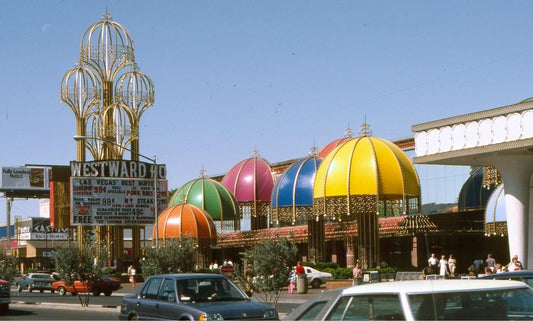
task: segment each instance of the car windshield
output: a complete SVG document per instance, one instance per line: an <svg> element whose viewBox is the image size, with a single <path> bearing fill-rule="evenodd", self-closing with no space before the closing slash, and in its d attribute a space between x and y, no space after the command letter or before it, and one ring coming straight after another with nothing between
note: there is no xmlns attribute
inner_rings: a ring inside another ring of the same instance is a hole
<svg viewBox="0 0 533 321"><path fill-rule="evenodd" d="M229 280L224 278L200 278L198 279L187 279L177 280L177 284L179 300L184 302L189 301L236 301L246 300L247 298L237 286Z"/></svg>
<svg viewBox="0 0 533 321"><path fill-rule="evenodd" d="M468 292L408 295L412 312L415 319L420 320L436 319L443 320L514 320L529 319L533 318L533 291L530 289L511 289L500 291Z"/></svg>

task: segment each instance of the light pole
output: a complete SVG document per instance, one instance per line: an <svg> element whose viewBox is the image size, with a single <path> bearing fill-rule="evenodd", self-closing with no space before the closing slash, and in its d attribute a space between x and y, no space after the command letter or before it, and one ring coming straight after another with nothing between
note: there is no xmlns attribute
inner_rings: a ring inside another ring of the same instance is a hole
<svg viewBox="0 0 533 321"><path fill-rule="evenodd" d="M81 141L93 139L103 141L101 142L112 144L120 147L128 151L146 159L153 163L153 174L154 196L154 217L155 221L154 225L155 233L155 242L156 252L159 248L158 233L158 203L157 196L158 192L157 179L158 173L156 159L156 154L153 159L114 142L110 141L97 137L76 135L72 137L76 141Z"/></svg>

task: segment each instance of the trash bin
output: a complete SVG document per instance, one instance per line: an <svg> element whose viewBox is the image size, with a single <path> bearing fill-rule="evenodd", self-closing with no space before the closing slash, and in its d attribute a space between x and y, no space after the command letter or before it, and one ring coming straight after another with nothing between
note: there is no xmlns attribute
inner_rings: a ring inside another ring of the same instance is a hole
<svg viewBox="0 0 533 321"><path fill-rule="evenodd" d="M297 293L300 294L306 294L308 291L308 283L307 278L305 274L300 274L298 275L297 276Z"/></svg>

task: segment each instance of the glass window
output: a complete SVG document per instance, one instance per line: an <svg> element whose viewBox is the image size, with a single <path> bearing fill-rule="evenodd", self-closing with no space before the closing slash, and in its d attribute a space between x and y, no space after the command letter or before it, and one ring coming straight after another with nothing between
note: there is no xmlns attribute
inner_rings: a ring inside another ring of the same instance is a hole
<svg viewBox="0 0 533 321"><path fill-rule="evenodd" d="M170 302L175 302L176 300L176 296L175 292L174 283L175 283L173 279L165 279L163 282L161 288L160 286L159 296L158 300Z"/></svg>
<svg viewBox="0 0 533 321"><path fill-rule="evenodd" d="M398 295L369 295L367 296L346 296L341 298L336 304L328 316L326 320L404 320L404 316Z"/></svg>
<svg viewBox="0 0 533 321"><path fill-rule="evenodd" d="M233 300L244 300L246 299L245 295L241 292L235 284L225 278L200 278L198 279L183 279L177 281L178 292L180 301L203 301L226 300L228 301Z"/></svg>
<svg viewBox="0 0 533 321"><path fill-rule="evenodd" d="M302 313L296 320L299 321L313 320L322 309L328 301L317 301L319 302L315 302Z"/></svg>
<svg viewBox="0 0 533 321"><path fill-rule="evenodd" d="M160 286L162 279L160 278L153 278L148 281L148 282L144 287L141 292L141 298L150 299L157 299Z"/></svg>
<svg viewBox="0 0 533 321"><path fill-rule="evenodd" d="M530 289L522 289L518 290L494 291L452 293L445 293L414 295L409 296L410 305L415 319L425 320L429 319L450 320L501 320L531 318L533 317L533 291Z"/></svg>

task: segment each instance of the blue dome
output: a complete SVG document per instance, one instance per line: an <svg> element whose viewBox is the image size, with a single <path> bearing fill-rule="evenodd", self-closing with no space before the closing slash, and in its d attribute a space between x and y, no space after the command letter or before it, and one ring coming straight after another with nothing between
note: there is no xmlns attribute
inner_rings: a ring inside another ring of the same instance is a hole
<svg viewBox="0 0 533 321"><path fill-rule="evenodd" d="M313 206L313 189L315 174L322 160L316 157L309 157L295 163L288 168L277 181L272 193L271 204L272 208L296 206Z"/></svg>
<svg viewBox="0 0 533 321"><path fill-rule="evenodd" d="M488 188L483 186L483 168L479 167L474 169L471 173L470 177L467 180L463 185L459 194L458 205L459 211L468 210L473 210L480 209L484 208L491 194L495 187L496 186L492 185Z"/></svg>

